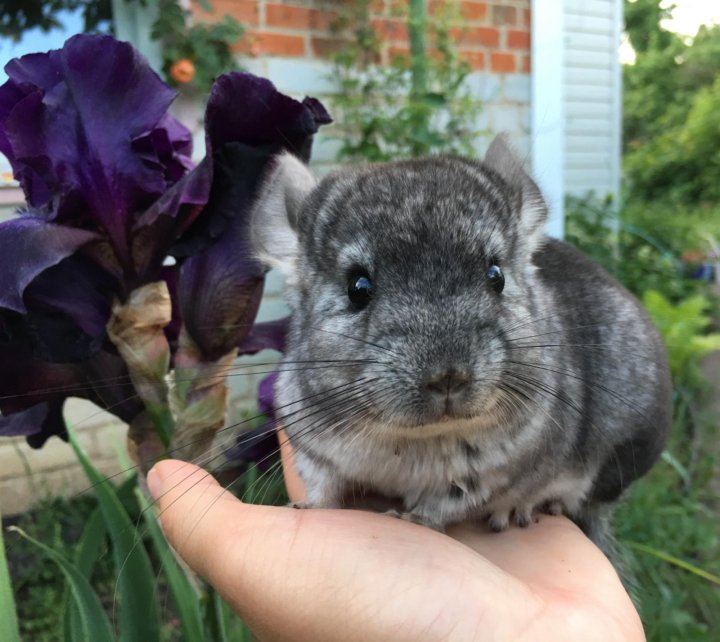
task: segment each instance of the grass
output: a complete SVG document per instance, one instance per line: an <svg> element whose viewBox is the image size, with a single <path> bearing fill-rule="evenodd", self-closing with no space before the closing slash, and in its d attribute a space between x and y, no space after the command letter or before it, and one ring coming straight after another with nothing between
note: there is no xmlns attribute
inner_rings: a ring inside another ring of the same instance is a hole
<svg viewBox="0 0 720 642"><path fill-rule="evenodd" d="M30 642L63 642L63 621L65 606L65 580L58 566L27 541L10 532L6 537L7 556L17 607L21 638ZM34 509L19 516L3 519L3 529L15 525L69 559L73 559L78 540L88 519L98 505L93 495L87 495L68 499L47 497L40 500ZM240 497L253 495L265 503L280 504L287 502L279 476L258 480L258 472L253 467L238 479L238 471L225 470L221 476L225 486L235 481L230 488ZM112 619L116 588L115 569L108 542L93 572L91 582L108 614ZM165 642L180 640L180 627L170 599L166 597L161 600L164 626L161 636ZM207 604L208 608L224 609L224 616L228 639L242 640L244 631L238 619L226 607L219 604ZM166 596L167 590L159 562L147 534L141 526L137 532L150 555L158 580L158 587L161 596ZM135 500L128 500L126 507L133 521L137 521L139 510Z"/></svg>

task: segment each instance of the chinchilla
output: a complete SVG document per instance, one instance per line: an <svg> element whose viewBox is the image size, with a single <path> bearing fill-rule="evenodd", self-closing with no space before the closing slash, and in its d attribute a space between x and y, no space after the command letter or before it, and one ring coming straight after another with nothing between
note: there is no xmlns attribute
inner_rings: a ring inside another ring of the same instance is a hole
<svg viewBox="0 0 720 642"><path fill-rule="evenodd" d="M277 406L286 409L284 428L294 450L297 469L306 486L308 507L338 507L356 486L402 500L401 516L437 528L470 518L488 519L492 529L502 530L512 523L527 527L536 512L565 513L602 547L608 548L607 509L631 482L647 472L663 450L671 420L671 386L664 347L657 331L636 299L595 263L570 246L543 234L548 211L540 192L502 137L496 138L483 161L445 156L344 169L318 182L302 163L289 154L278 156L263 185L251 219L251 240L256 255L268 266L282 270L292 316L284 363L339 364L335 367L281 367L275 390Z"/></svg>

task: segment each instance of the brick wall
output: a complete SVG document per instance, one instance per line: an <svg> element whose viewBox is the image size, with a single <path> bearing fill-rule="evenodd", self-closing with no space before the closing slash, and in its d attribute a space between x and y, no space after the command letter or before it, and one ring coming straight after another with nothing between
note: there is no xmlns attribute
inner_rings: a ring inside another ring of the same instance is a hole
<svg viewBox="0 0 720 642"><path fill-rule="evenodd" d="M243 56L324 59L345 45L346 41L337 30L338 18L347 2L340 0L287 0L283 2L267 0L212 0L213 14L208 14L193 0L193 12L197 20L209 21L229 13L247 27L247 33L235 49ZM497 0L493 2L480 2L472 0L462 0L458 3L464 26L455 30L459 52L475 70L501 74L530 72L530 0ZM404 22L396 17L398 0L376 0L371 7L373 24L383 41L383 60L392 52L407 51L408 44L407 31ZM429 9L432 14L434 3L430 1Z"/></svg>

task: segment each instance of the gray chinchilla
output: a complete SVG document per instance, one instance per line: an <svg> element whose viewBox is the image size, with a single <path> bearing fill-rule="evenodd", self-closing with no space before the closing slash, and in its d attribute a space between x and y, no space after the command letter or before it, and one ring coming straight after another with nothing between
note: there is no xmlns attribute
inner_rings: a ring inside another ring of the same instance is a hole
<svg viewBox="0 0 720 642"><path fill-rule="evenodd" d="M251 238L255 253L268 266L278 267L286 277L287 297L293 313L286 351L275 391L277 405L307 491L306 507L337 507L356 486L402 500L401 516L439 529L468 517L487 518L494 529L530 524L534 512L566 513L606 550L610 542L605 509L634 480L647 472L663 450L670 424L671 386L663 343L641 305L604 270L569 245L544 236L547 209L539 190L502 138L496 138L483 162L445 156L346 169L317 182L302 163L288 154L278 157L264 184L251 219Z"/></svg>

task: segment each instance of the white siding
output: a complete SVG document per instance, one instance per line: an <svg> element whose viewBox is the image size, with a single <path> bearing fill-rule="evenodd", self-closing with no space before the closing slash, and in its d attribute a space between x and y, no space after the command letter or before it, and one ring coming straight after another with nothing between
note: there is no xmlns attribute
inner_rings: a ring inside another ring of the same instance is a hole
<svg viewBox="0 0 720 642"><path fill-rule="evenodd" d="M563 100L565 116L565 187L567 193L581 195L591 191L603 196L609 193L617 195L619 191L621 118L621 73L618 52L622 27L622 0L564 0L565 15L564 26L565 53L563 67Z"/></svg>

